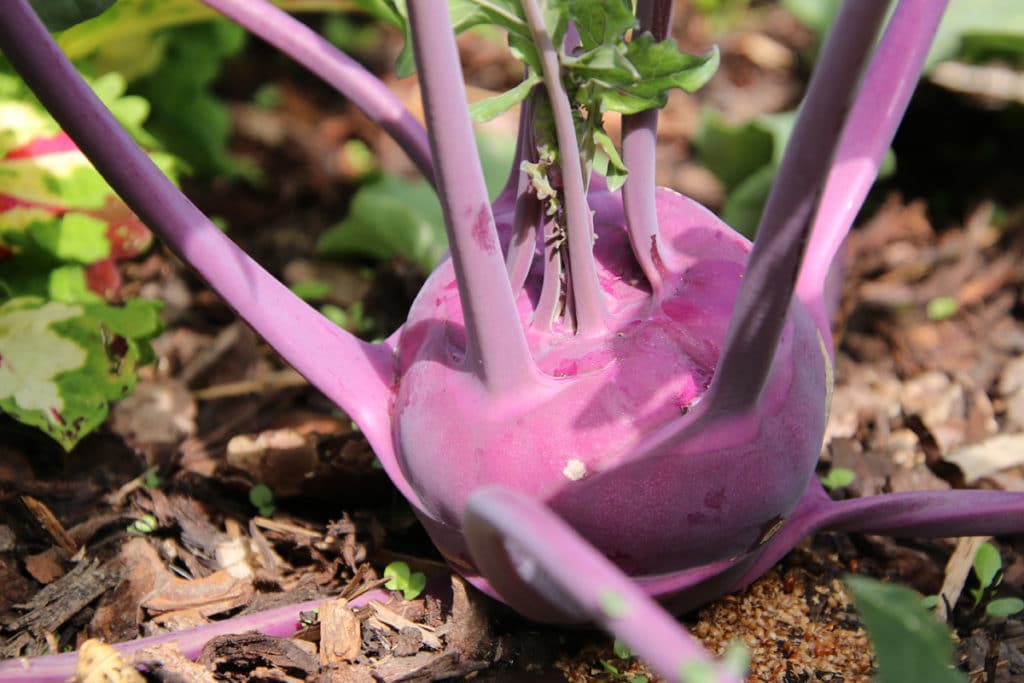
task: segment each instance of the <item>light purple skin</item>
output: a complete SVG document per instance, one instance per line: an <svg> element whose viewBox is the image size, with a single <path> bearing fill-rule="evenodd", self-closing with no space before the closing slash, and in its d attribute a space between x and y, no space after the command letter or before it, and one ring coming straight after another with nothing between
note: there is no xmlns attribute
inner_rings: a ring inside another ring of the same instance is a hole
<svg viewBox="0 0 1024 683"><path fill-rule="evenodd" d="M444 207L452 256L430 276L403 326L381 345L366 344L331 325L249 259L164 178L83 84L22 0L10 0L0 21L0 48L124 200L276 349L359 424L389 474L454 567L481 588L535 619L559 622L597 621L621 637L668 679L680 681L679 656L712 671L710 680L727 680L646 594L678 612L747 584L772 566L803 537L820 529L941 536L1024 532L1024 494L982 491L906 493L832 503L813 474L824 426L832 355L823 282L903 114L945 3L934 0L901 0L857 94L852 94L887 4L884 0L848 1L825 47L752 248L697 203L668 191L650 191L655 114L627 121L624 154L637 170L622 198L593 181L587 198L574 189L579 167L562 157L570 231L567 286L554 265L515 242L515 259L502 253L515 226L534 220L514 214L526 186L515 173L494 210L487 202L465 104L451 95L463 86L444 1L420 0L410 6L437 186ZM667 1L639 2L642 27L658 34ZM345 92L365 87L366 74L340 70L332 82ZM606 614L608 590L629 598L630 619ZM302 54L305 38L296 32L274 40L288 54ZM544 33L528 0L523 4L540 45ZM560 84L549 78L544 83L551 100L561 101ZM320 73L334 56L321 55L312 67ZM260 21L236 12L242 25ZM600 236L591 249L588 229Z"/></svg>

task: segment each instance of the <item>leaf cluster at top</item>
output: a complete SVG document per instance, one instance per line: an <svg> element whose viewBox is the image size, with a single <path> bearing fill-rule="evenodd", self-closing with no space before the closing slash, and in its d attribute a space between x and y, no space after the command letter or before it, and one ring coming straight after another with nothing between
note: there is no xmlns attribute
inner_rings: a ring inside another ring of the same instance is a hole
<svg viewBox="0 0 1024 683"><path fill-rule="evenodd" d="M577 133L586 166L608 177L613 189L624 181L626 170L602 125L602 115L607 112L630 114L665 106L671 89L695 90L704 84L718 68L719 56L716 48L703 55L685 54L672 39L658 41L648 33L637 34L637 21L629 0L541 0L540 5L547 33L557 50L562 80L577 117ZM509 48L527 67L523 81L508 91L474 104L470 110L476 120L486 121L507 111L527 98L542 79L540 55L519 0L449 0L450 18L456 34L477 26L494 26L507 32ZM406 27L407 41L396 68L400 76L409 75L414 69L405 0L389 0L396 16ZM578 45L565 45L570 22L576 29L579 39Z"/></svg>

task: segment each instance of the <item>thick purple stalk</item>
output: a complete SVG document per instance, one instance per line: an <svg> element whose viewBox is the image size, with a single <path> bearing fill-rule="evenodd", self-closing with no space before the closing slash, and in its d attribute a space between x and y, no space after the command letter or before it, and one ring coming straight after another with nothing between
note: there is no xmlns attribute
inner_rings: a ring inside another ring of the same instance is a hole
<svg viewBox="0 0 1024 683"><path fill-rule="evenodd" d="M556 234L557 221L549 217L544 220L544 242L543 253L544 265L542 287L531 325L535 329L544 333L550 333L562 307L563 288L562 283L562 261L556 244L559 238Z"/></svg>
<svg viewBox="0 0 1024 683"><path fill-rule="evenodd" d="M847 0L833 26L814 73L758 227L757 235L732 315L715 376L705 401L712 405L708 410L737 412L750 409L757 404L775 356L781 333L787 319L796 279L818 201L865 60L870 53L889 4L887 0Z"/></svg>
<svg viewBox="0 0 1024 683"><path fill-rule="evenodd" d="M490 583L509 603L528 616L545 617L558 610L570 621L588 620L597 623L612 633L667 680L715 683L740 683L740 672L730 672L710 658L703 646L685 631L680 624L609 560L543 504L524 494L499 486L478 488L470 497L464 517L464 527L471 554Z"/></svg>
<svg viewBox="0 0 1024 683"><path fill-rule="evenodd" d="M532 140L532 106L533 96L531 95L524 100L520 107L520 115L517 132L517 139L512 162L506 182L493 204L496 210L500 207L513 204L519 196L523 195L521 163L529 156Z"/></svg>
<svg viewBox="0 0 1024 683"><path fill-rule="evenodd" d="M797 283L796 295L808 306L827 342L831 340L825 285L829 269L872 184L916 86L933 37L947 4L947 0L902 0L894 12L848 117L836 156L825 186Z"/></svg>
<svg viewBox="0 0 1024 683"><path fill-rule="evenodd" d="M506 256L506 266L508 271L510 286L514 294L518 293L524 286L536 254L539 227L543 220L543 207L540 201L523 187L519 193L516 202L513 221L513 228Z"/></svg>
<svg viewBox="0 0 1024 683"><path fill-rule="evenodd" d="M60 50L26 0L9 0L0 19L0 48L47 109L132 210L193 268L290 364L345 411L359 425L390 474L398 472L388 415L394 377L394 349L388 344L373 345L360 340L333 324L287 289L226 237L168 180L101 103ZM405 485L402 492L416 501L416 494Z"/></svg>
<svg viewBox="0 0 1024 683"><path fill-rule="evenodd" d="M622 190L622 199L630 245L640 267L656 296L660 293L665 267L665 252L660 246L655 196L655 166L656 132L659 113L655 108L622 118L622 145L623 161L629 172Z"/></svg>
<svg viewBox="0 0 1024 683"><path fill-rule="evenodd" d="M206 5L226 16L291 57L328 83L350 100L394 138L428 181L433 182L433 168L428 140L424 128L379 79L303 23L265 0L202 0Z"/></svg>
<svg viewBox="0 0 1024 683"><path fill-rule="evenodd" d="M633 253L656 295L660 292L663 274L664 254L660 247L655 195L656 144L659 110L653 109L622 117L622 149L624 165L630 171L622 190L622 196L629 238ZM667 38L672 12L673 0L638 0L636 11L639 24L637 32L650 32L657 41Z"/></svg>
<svg viewBox="0 0 1024 683"><path fill-rule="evenodd" d="M836 531L912 537L947 537L981 535L1020 534L1024 529L1024 493L986 490L921 491L876 495L840 501L831 500L818 479L813 478L797 508L782 528L765 546L762 553L739 581L737 587L749 584L768 570L804 538L818 531Z"/></svg>
<svg viewBox="0 0 1024 683"><path fill-rule="evenodd" d="M714 377L706 395L685 420L672 422L644 437L633 449L635 456L657 452L713 428L738 434L755 426L748 413L756 407L772 365L782 331L787 320L796 279L816 204L842 129L843 120L864 61L870 51L887 7L887 0L848 0L843 6L812 77L809 88L758 229L758 233L740 287Z"/></svg>
<svg viewBox="0 0 1024 683"><path fill-rule="evenodd" d="M270 636L281 637L290 637L299 630L301 613L315 610L329 598L324 598L218 621L190 629L113 644L113 648L127 657L145 648L153 648L172 644L186 657L193 659L198 657L207 641L219 636L256 631ZM62 654L0 661L0 683L62 683L70 679L74 672L78 659L77 651ZM354 608L363 606L374 600L385 603L391 598L390 592L375 590L363 594L350 601L350 606Z"/></svg>
<svg viewBox="0 0 1024 683"><path fill-rule="evenodd" d="M571 280L577 333L583 336L595 336L606 331L607 312L593 256L594 232L592 218L586 196L581 161L569 99L562 83L559 61L536 0L520 0L541 63L543 80L552 110L558 148L567 231L568 267L568 276Z"/></svg>
<svg viewBox="0 0 1024 683"><path fill-rule="evenodd" d="M542 204L530 190L530 179L520 168L524 161L536 162L532 128L534 95L530 95L521 106L518 138L510 176L504 190L494 204L496 209L506 202L514 202L513 228L506 255L506 263L512 293L516 296L524 286L535 256L543 211Z"/></svg>
<svg viewBox="0 0 1024 683"><path fill-rule="evenodd" d="M487 193L466 103L460 62L446 2L442 0L418 0L409 4L409 17L435 166L436 182L445 216L446 226L466 328L466 368L479 378L493 395L507 395L539 375L529 351L510 286Z"/></svg>

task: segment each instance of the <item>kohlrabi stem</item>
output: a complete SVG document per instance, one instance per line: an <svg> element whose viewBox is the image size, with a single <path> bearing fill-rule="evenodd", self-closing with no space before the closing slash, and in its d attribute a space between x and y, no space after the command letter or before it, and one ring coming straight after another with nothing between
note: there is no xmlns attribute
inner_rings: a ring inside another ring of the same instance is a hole
<svg viewBox="0 0 1024 683"><path fill-rule="evenodd" d="M233 243L194 206L154 164L103 105L61 51L26 0L6 0L0 20L0 49L47 109L130 208L194 269L289 363L344 410L359 425L386 468L397 469L389 419L389 405L395 378L393 347L365 343L330 322L273 277ZM416 495L410 488L404 495Z"/></svg>
<svg viewBox="0 0 1024 683"><path fill-rule="evenodd" d="M505 395L536 377L538 371L530 355L511 289L482 172L465 97L461 66L447 4L444 0L417 0L408 5L409 19L435 168L436 183L443 210L466 328L466 367L482 381L492 395Z"/></svg>
<svg viewBox="0 0 1024 683"><path fill-rule="evenodd" d="M582 336L592 336L605 332L607 312L593 254L594 231L592 217L587 201L580 155L569 98L562 83L559 61L536 0L520 0L541 63L543 80L552 110L558 148L558 155L562 178L564 202L563 206L567 229L567 242L564 246L568 251L568 276L571 280L577 333Z"/></svg>
<svg viewBox="0 0 1024 683"><path fill-rule="evenodd" d="M809 308L831 348L831 332L826 303L825 284L830 267L874 180L915 88L934 35L947 4L947 0L902 0L894 12L866 75L846 123L836 156L825 186L797 283L796 294Z"/></svg>
<svg viewBox="0 0 1024 683"><path fill-rule="evenodd" d="M517 139L509 174L501 191L492 204L496 207L511 204L520 196L521 190L523 173L521 167L523 161L528 158L532 146L532 103L535 95L531 94L523 102L520 107L520 116L518 124Z"/></svg>
<svg viewBox="0 0 1024 683"><path fill-rule="evenodd" d="M673 681L713 683L740 683L743 671L729 671L721 663L714 661L700 643L686 632L681 625L606 557L586 541L563 520L540 502L522 493L499 486L488 486L476 490L469 498L464 519L464 529L473 559L493 588L513 607L528 617L550 621L553 617L575 621L587 620L597 623L616 636L666 680Z"/></svg>
<svg viewBox="0 0 1024 683"><path fill-rule="evenodd" d="M1020 533L1024 516L1024 492L975 490L939 491L918 491L868 496L840 501L832 501L818 480L814 477L796 509L779 532L771 538L756 561L745 573L737 587L748 584L763 574L804 538L818 531L834 531L914 537L941 537L1013 534Z"/></svg>
<svg viewBox="0 0 1024 683"><path fill-rule="evenodd" d="M673 16L674 0L636 0L636 14L639 24L639 31L649 31L656 40L661 41L668 37Z"/></svg>
<svg viewBox="0 0 1024 683"><path fill-rule="evenodd" d="M325 598L238 616L189 629L112 644L113 648L127 657L143 649L172 645L184 656L194 660L199 656L205 644L215 637L255 631L274 637L290 637L300 629L301 613L314 611L331 598ZM78 651L60 654L0 661L0 683L62 683L73 678L79 655ZM348 603L353 608L364 606L372 600L385 603L390 600L390 593L382 590L373 590L356 597Z"/></svg>
<svg viewBox="0 0 1024 683"><path fill-rule="evenodd" d="M541 292L531 325L535 329L544 333L552 333L553 326L562 308L563 287L562 282L562 261L556 244L559 237L557 233L557 221L550 217L544 217L544 241L543 252L544 266Z"/></svg>
<svg viewBox="0 0 1024 683"><path fill-rule="evenodd" d="M226 16L291 57L339 91L391 135L429 182L433 182L433 171L429 143L425 129L385 85L362 66L303 23L265 0L201 0L208 6Z"/></svg>
<svg viewBox="0 0 1024 683"><path fill-rule="evenodd" d="M846 1L822 51L761 220L710 388L701 403L683 420L674 421L642 437L631 450L631 458L666 452L665 448L714 429L728 431L736 438L756 424L747 417L757 404L768 377L788 314L800 262L817 201L842 129L843 121L864 62L870 51L887 8L888 0L850 0Z"/></svg>
<svg viewBox="0 0 1024 683"><path fill-rule="evenodd" d="M513 294L517 296L523 287L534 259L537 248L538 233L542 222L543 206L534 193L529 191L531 182L528 176L520 169L524 161L536 162L536 152L533 140L533 105L535 94L531 94L523 103L520 111L519 132L512 170L506 188L495 203L497 207L511 188L508 201L515 201L512 231L506 255L506 265Z"/></svg>
<svg viewBox="0 0 1024 683"><path fill-rule="evenodd" d="M655 195L656 145L659 110L652 109L622 117L622 141L623 161L628 171L622 194L628 235L633 252L655 295L660 292L664 268L664 253L660 247ZM673 0L637 0L638 32L650 32L657 41L667 38L672 12Z"/></svg>
<svg viewBox="0 0 1024 683"><path fill-rule="evenodd" d="M872 48L889 4L887 0L847 0L832 28L815 69L761 219L712 384L704 401L712 413L744 411L756 405L766 382L790 308L794 287L817 204L865 61Z"/></svg>
<svg viewBox="0 0 1024 683"><path fill-rule="evenodd" d="M543 207L540 201L525 189L529 182L524 180L516 201L513 223L513 229L506 257L506 264L511 288L514 294L518 294L523 287L527 278L536 254L539 228L542 221Z"/></svg>

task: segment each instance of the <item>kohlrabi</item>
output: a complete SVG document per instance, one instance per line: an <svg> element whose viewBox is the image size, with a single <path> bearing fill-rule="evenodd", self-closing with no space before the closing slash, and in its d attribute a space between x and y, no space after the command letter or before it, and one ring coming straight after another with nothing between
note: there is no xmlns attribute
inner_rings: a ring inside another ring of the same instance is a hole
<svg viewBox="0 0 1024 683"><path fill-rule="evenodd" d="M618 0L475 0L450 4L440 0L409 0L407 23L424 96L426 132L377 81L311 31L261 0L204 1L304 63L348 96L400 141L440 194L452 254L429 277L403 326L379 345L362 342L332 325L240 251L164 178L81 82L24 0L8 0L0 24L0 47L64 128L139 216L292 364L354 419L450 564L474 584L534 619L561 622L598 621L670 681L738 681L741 674L712 661L658 603L678 612L753 581L811 531L829 529L912 535L998 534L1024 531L1024 494L983 491L909 493L832 502L813 473L822 441L832 380L832 348L826 280L835 255L875 175L912 92L945 1L901 0L880 39L887 0L851 0L845 4L821 55L753 245L692 200L653 185L656 114L669 88L699 86L716 59L681 54L668 37L671 0ZM455 30L482 23L498 24L526 65L524 83L484 110L523 101L517 159L506 189L492 206L487 197L475 149L454 37ZM621 156L600 125L606 110L624 114Z"/></svg>

